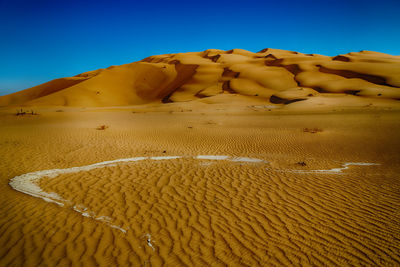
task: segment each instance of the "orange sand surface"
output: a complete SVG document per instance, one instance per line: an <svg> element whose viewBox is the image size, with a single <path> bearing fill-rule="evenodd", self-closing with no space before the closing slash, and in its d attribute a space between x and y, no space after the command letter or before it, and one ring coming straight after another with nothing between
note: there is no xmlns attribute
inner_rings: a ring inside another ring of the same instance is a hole
<svg viewBox="0 0 400 267"><path fill-rule="evenodd" d="M305 62L296 79L307 81L308 85L342 92L345 83L356 80L364 97L348 94L320 93L311 87L307 89L306 100L283 104L266 101L279 91L279 99L293 99L292 91L283 89L297 86L284 67L276 67L272 72L287 80L263 79L263 70L251 72L241 65L253 55L240 51L222 54L218 51L211 51L201 57L210 67L197 66L197 84L186 82L184 89L172 92L174 79L164 73L177 72L191 77L193 69L186 67L179 70L178 64L155 70L161 77L154 86L166 89L151 95L143 93L151 85L143 83L135 95L96 99L85 84L119 68L79 77L66 88L39 98L23 95L14 104L29 100L37 114L15 115L16 108L0 108L0 266L162 266L258 266L321 266L325 265L348 266L400 266L400 111L393 88L400 82L385 67L389 59L373 72L358 63L371 61L377 55L368 53L350 54L336 60L318 64L328 69L315 76L315 60L324 60L323 56L313 56L309 66ZM27 173L56 169L61 173L52 176L50 172L32 183L42 190L39 195L33 196L14 190L9 180ZM66 102L71 106L90 103L96 106L111 102L120 103L145 102L143 95L152 101L147 105L107 108L47 107L51 101L60 106ZM341 68L341 63L349 60L352 64L342 76L355 72L365 74L364 78L342 78L336 83L327 83L324 79ZM211 65L222 61L232 65L225 75L231 77L230 86L236 93L217 93L223 86L219 80L224 69ZM197 98L190 102L180 102L198 95L199 85L215 76L218 82L201 92L215 96ZM367 87L371 76L385 77L385 83L378 86L385 98L370 97L378 87ZM297 64L298 53L289 57L286 52L272 51L275 57L285 56L282 64ZM143 156L142 160L113 162L100 167L84 170L84 166L109 161ZM155 104L152 100L166 98L179 103ZM151 62L168 60L160 56L143 61ZM140 75L127 69L117 75ZM82 97L72 98L74 90L82 90ZM182 64L192 65L192 58L182 58ZM50 194L48 202L39 197L44 193ZM273 60L268 51L258 54ZM251 91L261 97L235 91ZM193 53L193 61L198 61L199 55ZM68 173L71 167L83 167ZM233 72L241 72L237 78Z"/></svg>

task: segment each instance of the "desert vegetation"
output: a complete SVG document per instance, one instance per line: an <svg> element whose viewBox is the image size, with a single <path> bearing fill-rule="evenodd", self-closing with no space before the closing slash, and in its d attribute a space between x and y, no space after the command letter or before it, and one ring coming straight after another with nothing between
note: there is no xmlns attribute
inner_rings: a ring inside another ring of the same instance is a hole
<svg viewBox="0 0 400 267"><path fill-rule="evenodd" d="M16 111L15 115L17 116L32 115L38 115L38 113L33 110L28 110L26 111L21 108L21 109Z"/></svg>
<svg viewBox="0 0 400 267"><path fill-rule="evenodd" d="M319 128L303 128L303 132L312 133L316 133L323 132L323 130Z"/></svg>
<svg viewBox="0 0 400 267"><path fill-rule="evenodd" d="M101 125L99 126L95 129L100 130L105 130L110 127L106 125Z"/></svg>

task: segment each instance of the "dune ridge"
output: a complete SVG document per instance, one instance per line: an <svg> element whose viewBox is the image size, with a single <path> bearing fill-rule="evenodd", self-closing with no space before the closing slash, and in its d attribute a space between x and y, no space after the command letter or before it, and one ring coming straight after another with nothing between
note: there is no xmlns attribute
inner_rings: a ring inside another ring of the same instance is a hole
<svg viewBox="0 0 400 267"><path fill-rule="evenodd" d="M341 98L350 95L365 98L369 101L400 100L400 57L371 51L353 52L332 57L313 54L306 54L276 49L264 49L256 53L240 49L225 50L209 49L202 52L192 52L150 56L140 61L84 73L71 77L58 79L18 92L0 97L0 106L26 105L31 106L87 106L91 107L135 105L150 103L166 103L192 101L205 99L210 102L219 95L228 94L248 96L259 99L267 103L286 105L299 101L313 103L314 99L322 99L326 101L333 101L331 95Z"/></svg>

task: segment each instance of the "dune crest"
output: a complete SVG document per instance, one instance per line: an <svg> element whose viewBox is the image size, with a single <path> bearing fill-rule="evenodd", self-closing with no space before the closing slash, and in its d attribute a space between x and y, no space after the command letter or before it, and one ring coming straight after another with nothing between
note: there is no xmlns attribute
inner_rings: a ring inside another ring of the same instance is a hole
<svg viewBox="0 0 400 267"><path fill-rule="evenodd" d="M339 97L350 95L366 98L376 102L380 99L400 100L400 57L369 51L354 52L333 57L274 49L264 49L256 53L240 49L226 51L214 49L204 51L151 56L137 62L84 73L71 77L58 79L18 92L0 97L0 106L24 105L33 106L87 106L91 107L135 105L149 103L165 103L190 101L213 97L223 94L235 94L259 98L268 103L285 105L300 101L312 102L314 97L328 99L333 94Z"/></svg>

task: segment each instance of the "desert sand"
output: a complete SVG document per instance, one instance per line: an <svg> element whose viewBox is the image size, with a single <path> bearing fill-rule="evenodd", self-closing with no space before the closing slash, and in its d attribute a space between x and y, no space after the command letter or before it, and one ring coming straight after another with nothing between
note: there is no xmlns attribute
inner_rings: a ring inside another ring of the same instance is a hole
<svg viewBox="0 0 400 267"><path fill-rule="evenodd" d="M227 266L400 266L400 156L399 57L372 52L351 53L334 58L270 49L256 53L235 49L230 51L208 50L204 52L156 56L134 63L60 79L0 98L0 159L0 266L6 266ZM15 115L21 108L34 114Z"/></svg>
<svg viewBox="0 0 400 267"><path fill-rule="evenodd" d="M400 57L376 52L364 51L332 57L273 49L264 49L256 54L242 49L235 49L227 51L210 49L202 52L183 53L153 56L144 59L138 62L91 71L71 77L57 79L7 96L0 96L0 106L20 105L37 106L74 106L97 107L134 105L152 103L162 103L191 101L205 98L209 101L218 101L219 97L228 94L234 94L256 98L260 101L278 104L287 104L299 101L304 105L325 105L329 104L336 105L338 101L358 106L368 104L372 101L384 105L399 104L395 100L400 99ZM352 98L348 96L362 96L362 98Z"/></svg>

